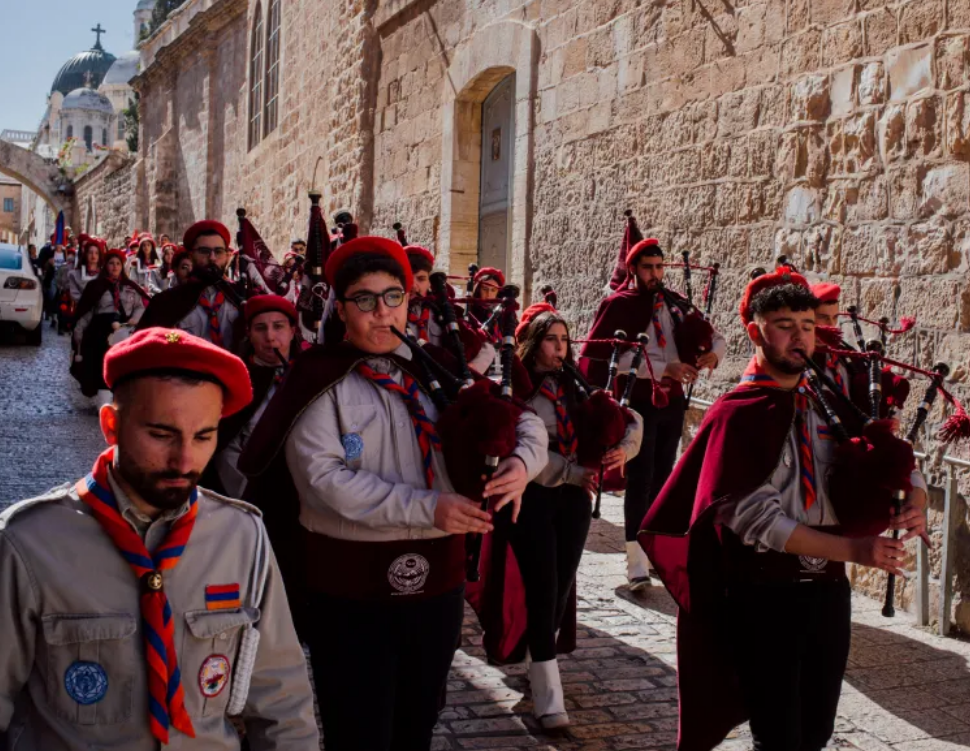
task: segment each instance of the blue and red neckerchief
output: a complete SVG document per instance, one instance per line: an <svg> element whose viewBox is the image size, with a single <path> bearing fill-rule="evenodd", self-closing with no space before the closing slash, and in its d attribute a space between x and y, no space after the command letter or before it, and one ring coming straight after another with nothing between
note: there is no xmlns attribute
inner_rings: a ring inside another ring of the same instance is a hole
<svg viewBox="0 0 970 751"><path fill-rule="evenodd" d="M415 338L420 341L429 342L429 324L431 311L428 306L422 305L419 313L408 312L408 320L415 328Z"/></svg>
<svg viewBox="0 0 970 751"><path fill-rule="evenodd" d="M404 386L400 385L388 375L380 373L362 362L355 367L358 373L380 387L401 397L407 408L421 452L425 479L429 489L433 488L434 470L432 461L434 449L440 449L441 445L434 425L427 416L419 400L420 389L416 380L406 373L402 372Z"/></svg>
<svg viewBox="0 0 970 751"><path fill-rule="evenodd" d="M565 393L562 383L557 382L555 390L550 384L550 379L545 378L540 386L539 393L553 403L555 409L557 426L557 438L559 453L566 458L576 454L578 449L578 438L572 422L567 411L565 400Z"/></svg>
<svg viewBox="0 0 970 751"><path fill-rule="evenodd" d="M826 367L832 374L833 380L845 396L849 395L848 387L842 375L840 365L840 359L836 354L829 353L826 359Z"/></svg>
<svg viewBox="0 0 970 751"><path fill-rule="evenodd" d="M664 296L658 292L654 295L652 323L656 333L656 342L661 349L666 348L666 338L663 332L660 315L664 307Z"/></svg>
<svg viewBox="0 0 970 751"><path fill-rule="evenodd" d="M208 328L209 338L212 343L218 346L222 346L223 340L219 322L219 314L225 302L225 294L218 289L214 299L211 303L203 292L199 299L199 304L206 313L208 320Z"/></svg>
<svg viewBox="0 0 970 751"><path fill-rule="evenodd" d="M163 580L161 573L175 568L191 535L198 513L197 491L193 490L186 513L174 521L164 541L153 553L149 553L142 539L122 516L108 479L109 469L113 462L115 449L111 446L98 457L90 474L75 485L78 496L91 510L105 532L132 569L141 589L140 607L147 668L149 695L149 725L153 736L163 744L168 744L170 724L189 737L195 738L194 728L185 706L175 642L173 614L162 584Z"/></svg>
<svg viewBox="0 0 970 751"><path fill-rule="evenodd" d="M809 391L804 374L795 388L795 420L798 436L800 477L806 510L811 509L817 499L817 489L812 441L808 421L809 399ZM752 357L741 379L740 387L755 386L783 389L783 387L769 374L764 371L756 357Z"/></svg>

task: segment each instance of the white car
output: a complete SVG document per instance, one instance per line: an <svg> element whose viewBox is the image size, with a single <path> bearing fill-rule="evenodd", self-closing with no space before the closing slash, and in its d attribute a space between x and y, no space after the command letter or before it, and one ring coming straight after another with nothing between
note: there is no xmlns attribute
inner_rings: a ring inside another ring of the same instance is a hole
<svg viewBox="0 0 970 751"><path fill-rule="evenodd" d="M28 344L37 346L41 344L42 336L43 296L40 282L35 275L26 249L16 245L0 243L0 326L19 329L25 332Z"/></svg>

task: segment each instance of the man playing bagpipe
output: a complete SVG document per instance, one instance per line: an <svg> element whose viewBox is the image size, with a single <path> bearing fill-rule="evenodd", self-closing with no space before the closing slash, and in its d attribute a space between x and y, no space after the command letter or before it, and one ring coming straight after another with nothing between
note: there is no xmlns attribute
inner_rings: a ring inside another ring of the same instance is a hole
<svg viewBox="0 0 970 751"><path fill-rule="evenodd" d="M192 253L193 272L187 281L154 296L140 322L139 329L160 326L181 329L234 353L239 351L244 338L244 319L240 316L244 295L242 289L232 286L225 277L231 258L229 247L231 238L228 228L218 221L203 220L194 224L185 231L182 245Z"/></svg>
<svg viewBox="0 0 970 751"><path fill-rule="evenodd" d="M474 436L448 440L439 430L439 410L431 396L440 386L413 353L397 336L407 325L408 296L414 280L402 245L381 237L361 237L341 245L327 260L325 275L336 296L336 311L346 327L346 340L309 349L294 364L251 437L238 466L250 477L247 495L261 506L276 549L289 551L284 576L301 632L309 647L328 751L409 749L429 749L448 670L460 639L465 575L465 534L492 531L491 514L454 490L459 478L450 471L449 450L466 451ZM544 425L536 415L523 409L511 425L512 446L483 490L497 513L509 505L516 516L525 487L547 463L547 438Z"/></svg>
<svg viewBox="0 0 970 751"><path fill-rule="evenodd" d="M755 748L763 751L822 750L833 731L850 639L850 592L844 562L853 562L900 574L906 539L925 537L925 490L909 444L893 435L890 421L875 421L860 431L850 414L839 421L834 407L821 395L815 370L804 371L815 349L815 310L818 304L803 276L783 268L750 281L741 304L741 320L756 351L739 385L709 408L696 436L645 518L639 540L679 606L678 641L680 711L680 749L708 751L718 745L733 726L749 719ZM891 517L894 491L908 495L900 512ZM906 531L901 541L877 535L888 527Z"/></svg>
<svg viewBox="0 0 970 751"><path fill-rule="evenodd" d="M408 243L402 225L394 224L400 241L406 253L414 279L408 312L408 333L421 343L428 343L441 348L445 348L442 312L432 295L434 285L431 276L434 268L435 256L430 250L422 246ZM473 330L460 315L455 319L465 350L468 366L478 374L487 374L495 358L496 352L494 347L481 330ZM447 284L440 284L439 288L433 291L439 294L443 288L448 295Z"/></svg>
<svg viewBox="0 0 970 751"><path fill-rule="evenodd" d="M683 297L664 287L664 254L657 240L645 239L633 245L625 257L625 274L620 276L615 292L601 302L581 355L579 368L594 385L602 386L607 381L607 362L611 353L611 345L605 342L619 329L633 336L645 331L650 337L644 361L638 373L630 407L644 418L641 452L628 464L624 507L628 581L633 589L650 585L647 561L636 541L640 523L673 468L682 434L686 409L683 385L694 383L702 370L716 368L726 352L725 341ZM627 371L634 353L626 352L620 363L620 372Z"/></svg>

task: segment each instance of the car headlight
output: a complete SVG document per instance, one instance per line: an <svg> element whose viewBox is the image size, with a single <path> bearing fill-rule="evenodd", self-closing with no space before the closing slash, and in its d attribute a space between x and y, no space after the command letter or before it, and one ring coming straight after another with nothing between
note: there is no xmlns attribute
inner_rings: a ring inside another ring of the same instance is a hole
<svg viewBox="0 0 970 751"><path fill-rule="evenodd" d="M27 290L32 290L37 288L37 283L35 280L27 278L14 276L7 279L4 284L4 289Z"/></svg>

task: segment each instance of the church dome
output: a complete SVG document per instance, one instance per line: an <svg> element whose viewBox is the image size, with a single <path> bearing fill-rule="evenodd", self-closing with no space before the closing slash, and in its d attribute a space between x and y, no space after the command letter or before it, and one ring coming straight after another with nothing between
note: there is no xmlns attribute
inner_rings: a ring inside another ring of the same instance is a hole
<svg viewBox="0 0 970 751"><path fill-rule="evenodd" d="M138 73L140 58L140 54L137 50L134 50L121 54L112 65L104 77L101 86L120 85L127 85Z"/></svg>
<svg viewBox="0 0 970 751"><path fill-rule="evenodd" d="M108 114L114 114L114 109L107 97L92 89L88 88L80 88L68 93L63 102L61 108L62 112L73 110L84 110L100 112Z"/></svg>
<svg viewBox="0 0 970 751"><path fill-rule="evenodd" d="M98 40L93 48L77 54L64 64L56 76L50 92L58 91L65 96L74 90L87 86L97 88L116 59L113 55L105 51Z"/></svg>

